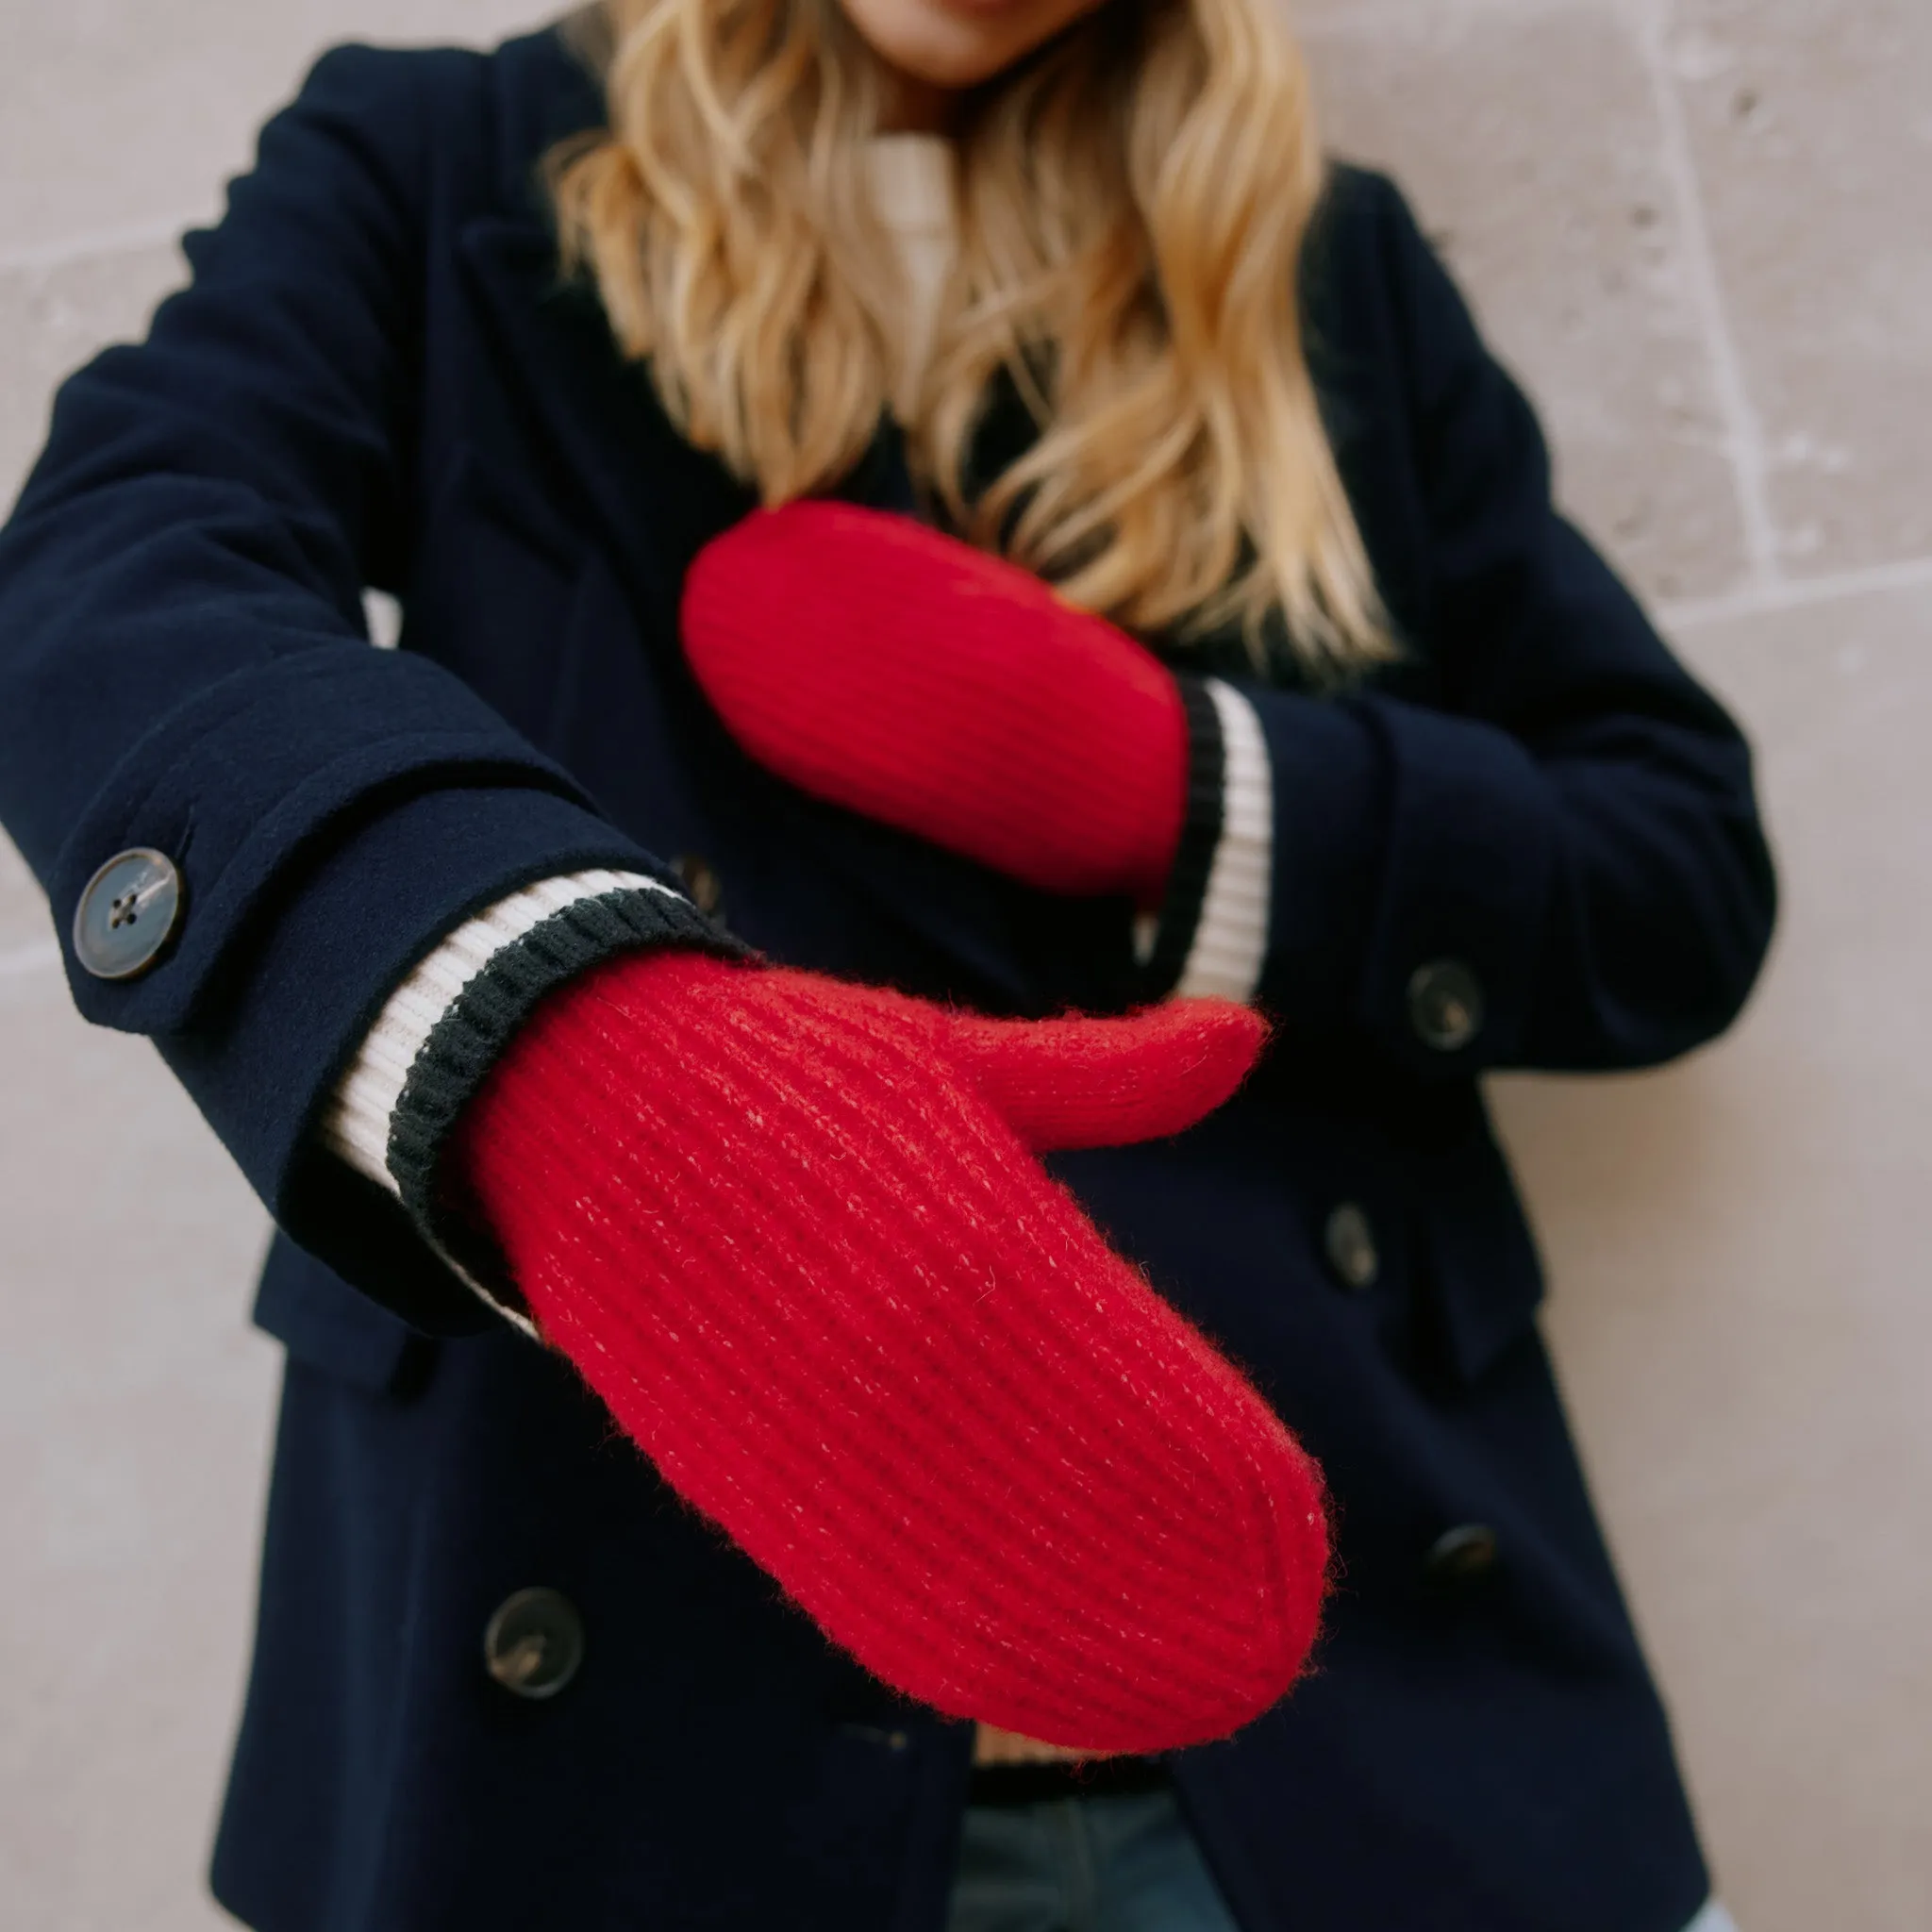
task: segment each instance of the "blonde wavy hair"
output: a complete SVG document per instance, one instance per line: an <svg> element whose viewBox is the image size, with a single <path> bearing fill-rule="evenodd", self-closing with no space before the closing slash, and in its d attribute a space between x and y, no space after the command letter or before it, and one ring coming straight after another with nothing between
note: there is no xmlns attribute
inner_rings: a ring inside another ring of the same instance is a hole
<svg viewBox="0 0 1932 1932"><path fill-rule="evenodd" d="M965 536L1032 569L1070 600L1137 631L1186 640L1238 623L1256 653L1276 621L1305 671L1332 679L1391 653L1370 566L1321 420L1299 324L1296 263L1324 180L1302 58L1273 0L1106 0L1096 11L963 102L957 127L959 244L907 443L915 467ZM774 504L830 488L871 444L894 382L895 319L905 299L893 250L872 206L861 146L877 126L885 84L875 60L835 0L607 0L599 11L609 126L554 156L552 178L567 261L593 276L619 345L644 363L677 428ZM991 384L1004 371L1041 433L968 501L968 458Z"/></svg>

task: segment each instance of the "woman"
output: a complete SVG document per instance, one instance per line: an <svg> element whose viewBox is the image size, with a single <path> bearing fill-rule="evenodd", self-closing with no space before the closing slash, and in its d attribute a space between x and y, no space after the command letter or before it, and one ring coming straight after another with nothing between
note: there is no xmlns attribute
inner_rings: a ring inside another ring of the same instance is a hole
<svg viewBox="0 0 1932 1932"><path fill-rule="evenodd" d="M149 338L74 377L0 552L0 811L61 912L81 1010L154 1038L277 1218L257 1315L289 1348L254 1674L214 1869L217 1895L268 1931L439 1926L1573 1928L1655 1932L1717 1920L1660 1713L1594 1524L1534 1324L1539 1270L1475 1083L1493 1066L1639 1067L1707 1041L1738 1012L1766 947L1774 896L1741 740L1551 502L1539 432L1390 185L1318 162L1295 49L1257 0L618 0L494 54L337 52L315 69ZM363 587L401 599L404 649L366 647ZM1299 1672L1333 1530L1332 1587L1312 1672Z"/></svg>

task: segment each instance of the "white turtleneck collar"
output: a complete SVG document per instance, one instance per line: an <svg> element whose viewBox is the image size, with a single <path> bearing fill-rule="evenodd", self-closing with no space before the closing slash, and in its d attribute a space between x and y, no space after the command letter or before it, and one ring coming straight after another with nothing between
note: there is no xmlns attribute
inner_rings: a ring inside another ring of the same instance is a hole
<svg viewBox="0 0 1932 1932"><path fill-rule="evenodd" d="M903 421L912 412L932 348L940 297L958 249L958 222L955 192L956 154L952 143L940 136L916 132L875 135L868 146L867 160L874 205L898 251L909 298L894 386L893 408Z"/></svg>

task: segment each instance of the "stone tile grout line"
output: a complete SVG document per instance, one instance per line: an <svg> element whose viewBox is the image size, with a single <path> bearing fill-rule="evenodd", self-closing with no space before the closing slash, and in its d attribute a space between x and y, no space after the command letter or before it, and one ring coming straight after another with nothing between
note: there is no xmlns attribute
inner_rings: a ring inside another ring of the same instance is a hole
<svg viewBox="0 0 1932 1932"><path fill-rule="evenodd" d="M1764 432L1750 393L1724 298L1681 96L1669 57L1673 0L1650 0L1636 25L1659 126L1659 159L1674 201L1690 295L1701 323L1731 462L1746 555L1748 589L1763 591L1782 584L1780 546L1770 502Z"/></svg>
<svg viewBox="0 0 1932 1932"><path fill-rule="evenodd" d="M1787 576L1707 597L1665 602L1654 607L1654 614L1667 633L1751 616L1771 615L1895 591L1932 591L1932 557L1922 557L1807 578Z"/></svg>

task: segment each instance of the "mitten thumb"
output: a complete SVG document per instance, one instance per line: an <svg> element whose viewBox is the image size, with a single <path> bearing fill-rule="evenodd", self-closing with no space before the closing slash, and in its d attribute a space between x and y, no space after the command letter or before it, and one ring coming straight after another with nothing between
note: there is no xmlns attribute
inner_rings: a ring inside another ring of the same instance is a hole
<svg viewBox="0 0 1932 1932"><path fill-rule="evenodd" d="M1180 999L1121 1019L1073 1017L1041 1021L993 1020L963 1013L948 1014L945 1051L956 1069L1035 1152L1126 1144L1178 1134L1229 1099L1253 1067L1268 1036L1267 1024L1251 1008L1220 999Z"/></svg>

